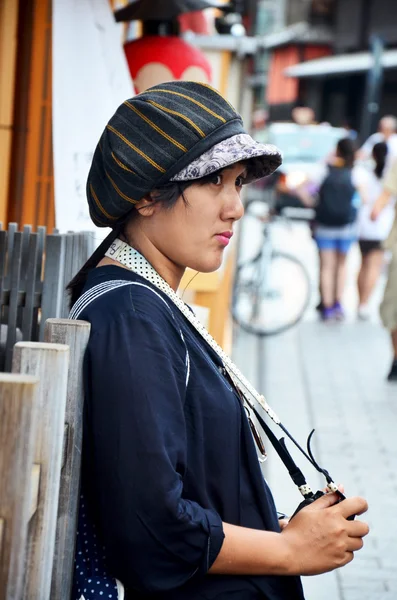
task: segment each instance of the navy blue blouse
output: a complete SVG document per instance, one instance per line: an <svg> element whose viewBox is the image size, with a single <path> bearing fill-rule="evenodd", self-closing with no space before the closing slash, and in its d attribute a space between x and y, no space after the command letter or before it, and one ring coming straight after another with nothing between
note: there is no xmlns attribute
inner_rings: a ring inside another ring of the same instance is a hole
<svg viewBox="0 0 397 600"><path fill-rule="evenodd" d="M271 600L303 600L300 578L268 576L217 576L206 574L220 551L224 538L222 522L263 530L280 531L272 495L262 476L244 408L223 372L220 359L166 296L141 277L121 267L105 266L91 271L86 290L104 281L124 279L134 283L109 292L94 300L79 317L91 322L91 333L85 360L86 397L85 401L82 485L79 532L77 543L74 599L116 598L115 577L124 584L127 600L144 598L170 600L219 599L251 600L261 598Z"/></svg>

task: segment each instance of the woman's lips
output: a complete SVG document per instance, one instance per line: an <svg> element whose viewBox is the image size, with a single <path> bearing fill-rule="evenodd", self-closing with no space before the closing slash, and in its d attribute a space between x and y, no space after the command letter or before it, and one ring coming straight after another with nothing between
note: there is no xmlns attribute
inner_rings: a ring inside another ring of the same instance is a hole
<svg viewBox="0 0 397 600"><path fill-rule="evenodd" d="M215 236L221 245L226 246L228 245L233 234L232 232L225 232L218 234Z"/></svg>

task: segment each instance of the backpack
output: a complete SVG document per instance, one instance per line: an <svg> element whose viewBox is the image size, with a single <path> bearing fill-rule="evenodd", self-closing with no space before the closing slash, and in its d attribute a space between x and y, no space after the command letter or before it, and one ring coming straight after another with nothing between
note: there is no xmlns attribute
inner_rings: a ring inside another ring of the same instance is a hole
<svg viewBox="0 0 397 600"><path fill-rule="evenodd" d="M352 182L352 171L350 168L329 166L329 171L319 190L319 200L316 209L316 221L321 224L328 226L342 226L353 223L356 218L357 210L353 204L353 200L356 190Z"/></svg>

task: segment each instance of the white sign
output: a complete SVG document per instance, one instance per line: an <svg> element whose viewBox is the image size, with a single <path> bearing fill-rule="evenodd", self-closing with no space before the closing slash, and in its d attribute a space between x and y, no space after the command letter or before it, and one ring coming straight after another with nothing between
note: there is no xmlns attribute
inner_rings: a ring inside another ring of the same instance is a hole
<svg viewBox="0 0 397 600"><path fill-rule="evenodd" d="M87 176L96 145L107 122L121 103L134 95L133 87L122 45L122 26L116 23L108 0L53 0L53 133L56 227L63 232L69 230L79 231L96 229L89 216L85 192Z"/></svg>

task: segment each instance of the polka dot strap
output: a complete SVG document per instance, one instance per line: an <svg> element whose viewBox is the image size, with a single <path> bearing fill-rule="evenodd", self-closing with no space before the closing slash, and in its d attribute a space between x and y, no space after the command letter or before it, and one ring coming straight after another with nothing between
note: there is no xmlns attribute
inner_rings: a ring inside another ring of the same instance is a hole
<svg viewBox="0 0 397 600"><path fill-rule="evenodd" d="M117 261L142 277L148 281L160 290L170 299L221 359L229 372L252 397L276 424L281 424L280 419L267 403L263 395L260 395L257 391L236 366L229 357L217 343L203 325L167 283L155 270L145 258L140 253L123 241L116 239L111 245L105 255L110 258Z"/></svg>

